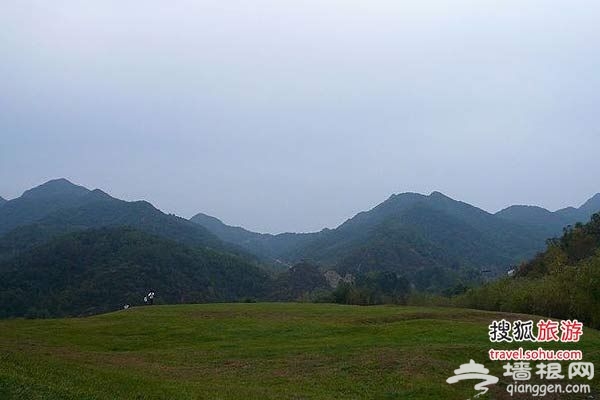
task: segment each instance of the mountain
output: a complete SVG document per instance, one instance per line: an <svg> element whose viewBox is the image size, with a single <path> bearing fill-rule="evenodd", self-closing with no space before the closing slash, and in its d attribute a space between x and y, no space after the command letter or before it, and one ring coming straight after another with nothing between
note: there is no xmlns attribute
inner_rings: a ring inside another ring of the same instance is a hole
<svg viewBox="0 0 600 400"><path fill-rule="evenodd" d="M546 250L538 254L530 260L520 265L511 276L470 290L455 299L455 305L463 307L509 312L514 312L548 316L559 319L576 319L593 328L600 328L600 253L600 214L594 214L586 224L577 223L565 229L562 236L548 241Z"/></svg>
<svg viewBox="0 0 600 400"><path fill-rule="evenodd" d="M170 303L232 301L264 295L268 277L263 271L240 258L204 248L194 248L131 228L123 227L113 227L74 232L52 238L47 242L0 263L0 317L17 316L56 316L89 314L120 309L125 304L142 304L141 299L150 291L156 291L158 303Z"/></svg>
<svg viewBox="0 0 600 400"><path fill-rule="evenodd" d="M558 235L564 226L574 223L579 218L566 210L553 213L538 207L513 206L496 214L492 214L464 202L454 200L439 192L433 192L429 196L416 193L405 193L392 196L369 211L361 212L335 229L325 229L317 233L272 235L254 233L239 227L227 226L217 219L203 214L197 215L190 220L202 225L222 240L236 244L255 254L289 264L304 260L335 268L339 273L364 274L373 271L393 271L408 276L413 284L422 289L443 288L455 282L482 278L481 270L486 271L483 276L492 276L502 273L510 266L526 260L542 249L547 238ZM600 196L596 196L574 211L582 216L600 206Z"/></svg>
<svg viewBox="0 0 600 400"><path fill-rule="evenodd" d="M65 179L52 180L32 189L25 191L21 197L6 202L0 209L0 235L9 231L20 225L27 225L55 211L80 205L86 201L90 191L82 186L75 185Z"/></svg>
<svg viewBox="0 0 600 400"><path fill-rule="evenodd" d="M2 207L7 201L7 200L0 196L0 207Z"/></svg>
<svg viewBox="0 0 600 400"><path fill-rule="evenodd" d="M190 219L190 221L202 226L222 240L226 242L233 243L261 257L274 260L293 251L297 247L306 243L313 238L314 234L296 233L285 233L276 235L270 234L264 234L252 232L240 227L236 227L225 225L220 219L200 213Z"/></svg>
<svg viewBox="0 0 600 400"><path fill-rule="evenodd" d="M497 212L495 215L503 219L517 223L536 227L545 231L548 237L553 237L561 234L563 228L568 225L572 225L578 222L582 223L588 221L592 215L600 210L600 192L588 200L578 208L569 207L552 212L546 209L536 206L518 205L514 205Z"/></svg>
<svg viewBox="0 0 600 400"><path fill-rule="evenodd" d="M590 220L591 216L599 211L600 211L600 193L598 193L588 200L576 210L577 220L572 223L578 222L585 223ZM556 212L563 215L570 212L568 208L566 209L559 210Z"/></svg>
<svg viewBox="0 0 600 400"><path fill-rule="evenodd" d="M600 212L592 215L591 219L584 224L579 222L570 227L565 228L562 236L548 241L546 250L537 254L534 258L523 264L516 270L516 276L521 277L530 277L537 278L561 272L565 266L572 266L591 258L597 258L600 262ZM596 285L598 292L600 295L600 286Z"/></svg>
<svg viewBox="0 0 600 400"><path fill-rule="evenodd" d="M537 231L505 221L469 204L454 200L438 192L434 192L428 196L412 193L395 195L369 211L360 213L333 230L322 232L309 244L296 250L293 256L311 259L321 263L334 264L339 273L365 273L371 271L387 270L407 274L423 288L444 285L443 281L451 279L450 275L462 269L471 269L470 274L481 268L494 271L499 271L511 264L528 258L543 246L545 236ZM437 268L443 272L436 283L432 273Z"/></svg>
<svg viewBox="0 0 600 400"><path fill-rule="evenodd" d="M121 226L128 226L189 245L214 248L216 250L243 254L241 250L234 245L224 243L205 228L177 216L164 214L146 201L128 202L114 198L99 189L91 190L74 184L64 179L56 179L27 191L19 198L9 201L0 208L0 259L9 252L11 254L45 241L58 234L93 228Z"/></svg>

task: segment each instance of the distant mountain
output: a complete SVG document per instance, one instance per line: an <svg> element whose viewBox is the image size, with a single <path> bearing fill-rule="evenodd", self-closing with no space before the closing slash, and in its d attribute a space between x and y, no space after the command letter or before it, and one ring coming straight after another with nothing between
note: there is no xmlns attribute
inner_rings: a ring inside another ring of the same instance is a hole
<svg viewBox="0 0 600 400"><path fill-rule="evenodd" d="M6 200L2 197L0 195L0 207L2 207L2 205L3 205L8 201Z"/></svg>
<svg viewBox="0 0 600 400"><path fill-rule="evenodd" d="M481 270L490 272L489 276L500 273L510 266L526 260L542 249L547 238L558 235L564 226L574 222L579 218L566 210L548 218L549 211L536 207L512 207L494 215L466 203L454 200L438 192L433 192L428 196L415 193L407 193L394 195L371 210L358 214L333 230L327 229L316 233L271 235L254 233L239 227L230 227L215 218L200 213L191 220L202 225L223 240L243 247L254 254L278 260L283 263L292 264L301 260L307 260L334 268L341 273L363 274L372 271L393 271L409 276L414 285L422 289L447 287L449 283L464 280L481 278ZM597 196L575 211L581 216L600 205Z"/></svg>
<svg viewBox="0 0 600 400"><path fill-rule="evenodd" d="M552 212L546 209L536 206L514 205L497 212L495 215L503 219L517 223L532 226L545 231L548 237L558 236L562 233L562 229L568 225L572 225L578 222L584 223L588 221L594 213L600 211L600 193L598 193L584 203L579 208L569 207Z"/></svg>
<svg viewBox="0 0 600 400"><path fill-rule="evenodd" d="M157 293L157 303L174 303L242 300L246 297L255 297L264 295L269 279L266 273L240 258L204 248L194 248L131 228L116 227L110 228L92 229L58 236L15 257L0 262L0 317L15 316L56 316L89 314L119 309L125 304L140 305L144 295L151 290Z"/></svg>
<svg viewBox="0 0 600 400"><path fill-rule="evenodd" d="M371 210L357 215L333 230L322 232L309 244L296 250L293 256L305 258L328 264L334 264L340 273L362 273L385 270L406 274L421 288L440 287L445 286L444 281L456 278L456 274L475 274L475 270L483 269L495 272L531 256L543 246L545 236L538 231L502 220L482 210L463 202L456 201L438 192L434 192L428 196L411 193L395 195ZM431 273L437 268L440 276L436 278Z"/></svg>
<svg viewBox="0 0 600 400"><path fill-rule="evenodd" d="M134 227L148 233L157 235L189 245L208 247L222 251L242 253L240 249L234 245L224 243L206 229L177 216L164 214L146 201L129 202L113 198L99 189L89 190L84 187L76 185L64 179L50 181L26 192L21 197L7 202L0 209L0 260L7 251L12 253L45 241L57 234L92 228L124 226Z"/></svg>
<svg viewBox="0 0 600 400"><path fill-rule="evenodd" d="M597 193L578 208L569 207L564 209L559 210L555 212L557 214L571 217L571 224L578 222L585 223L590 220L591 216L599 211L600 211L600 193Z"/></svg>
<svg viewBox="0 0 600 400"><path fill-rule="evenodd" d="M576 319L595 329L600 328L600 257L600 213L596 213L584 224L575 224L565 229L562 236L548 241L546 250L537 254L533 259L520 265L510 276L469 291L454 299L454 304L462 307L475 308L498 311L542 315L558 319Z"/></svg>
<svg viewBox="0 0 600 400"><path fill-rule="evenodd" d="M276 235L268 234L264 234L252 232L240 227L236 227L225 225L220 219L200 213L190 219L190 221L202 226L225 242L233 243L253 253L260 257L271 259L277 259L282 256L292 252L299 246L304 244L313 239L314 234L296 233L285 233Z"/></svg>
<svg viewBox="0 0 600 400"><path fill-rule="evenodd" d="M529 277L538 278L564 271L566 266L574 266L585 260L593 259L597 262L600 262L600 213L595 213L587 223L583 224L576 224L565 229L562 236L548 241L546 250L537 254L534 258L519 266L516 272L516 277ZM597 294L600 294L600 286L596 285L598 281L590 281L585 283L593 286ZM596 296L596 300L600 303L600 297ZM596 321L600 324L600 320Z"/></svg>
<svg viewBox="0 0 600 400"><path fill-rule="evenodd" d="M75 185L65 179L58 179L47 182L35 188L25 191L21 197L6 202L0 209L0 235L9 231L20 225L27 225L55 211L80 205L86 201L90 191L82 186Z"/></svg>

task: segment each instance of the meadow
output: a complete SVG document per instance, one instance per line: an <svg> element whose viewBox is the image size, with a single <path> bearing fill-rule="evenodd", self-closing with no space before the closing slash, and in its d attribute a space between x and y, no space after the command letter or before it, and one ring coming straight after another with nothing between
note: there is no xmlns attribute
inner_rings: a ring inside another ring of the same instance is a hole
<svg viewBox="0 0 600 400"><path fill-rule="evenodd" d="M0 399L331 399L467 399L475 394L473 380L450 385L444 381L462 364L472 359L483 364L500 380L484 398L511 398L504 389L511 380L502 376L502 363L488 360L489 348L516 348L516 345L491 345L488 336L488 326L494 319L525 319L525 316L463 309L384 306L363 307L326 304L284 303L236 303L137 307L112 313L83 318L32 320L17 319L0 321ZM542 346L546 348L583 349L585 360L600 365L600 332L586 328L581 343ZM599 388L598 377L589 382L594 390L593 398L598 398ZM537 348L537 344L522 347Z"/></svg>

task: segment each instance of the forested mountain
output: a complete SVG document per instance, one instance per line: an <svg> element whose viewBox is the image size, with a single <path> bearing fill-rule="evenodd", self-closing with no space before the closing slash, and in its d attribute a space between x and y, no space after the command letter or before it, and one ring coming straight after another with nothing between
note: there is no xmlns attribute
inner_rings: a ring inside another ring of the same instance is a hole
<svg viewBox="0 0 600 400"><path fill-rule="evenodd" d="M90 193L89 190L81 186L75 185L65 179L56 179L24 192L20 197L7 202L0 209L0 236L18 226L27 225L51 213L62 209L75 207L86 202Z"/></svg>
<svg viewBox="0 0 600 400"><path fill-rule="evenodd" d="M537 207L511 207L494 215L466 203L454 200L438 192L433 192L429 196L413 193L394 195L371 210L359 213L333 230L326 229L318 233L269 235L254 233L238 227L230 227L213 217L199 214L191 220L202 225L223 240L239 245L257 255L293 264L303 259L335 269L341 273L363 274L372 271L391 271L408 276L419 289L439 289L455 282L489 277L504 273L510 266L526 260L542 249L547 238L559 235L563 227L570 224L600 208L600 196L596 196L577 209L566 209L552 213Z"/></svg>
<svg viewBox="0 0 600 400"><path fill-rule="evenodd" d="M340 264L341 272L352 272L385 269L403 270L423 266L493 266L500 267L530 256L543 244L544 237L537 232L497 218L482 210L462 202L456 201L438 192L427 196L411 193L392 196L384 202L367 212L360 213L334 230L321 232L316 240L299 249L296 254L323 262Z"/></svg>
<svg viewBox="0 0 600 400"><path fill-rule="evenodd" d="M51 316L87 314L119 309L125 304L140 305L144 295L151 290L157 292L157 302L168 303L223 301L233 301L248 297L265 296L269 280L267 274L239 257L228 255L204 248L194 248L131 228L116 227L86 230L58 236L15 257L0 262L0 317L15 316Z"/></svg>
<svg viewBox="0 0 600 400"><path fill-rule="evenodd" d="M513 205L494 214L501 218L525 225L533 226L547 232L547 237L553 237L559 235L564 227L580 222L582 223L588 221L592 215L600 210L600 192L588 200L578 208L569 207L552 212L546 209L535 206Z"/></svg>
<svg viewBox="0 0 600 400"><path fill-rule="evenodd" d="M233 244L225 243L201 226L174 215L166 215L145 201L128 202L116 199L98 189L90 190L59 178L27 191L19 198L6 202L0 209L0 314L4 316L33 315L71 315L92 313L115 309L127 302L138 302L148 290L161 291L160 299L165 303L239 300L243 297L265 296L270 277L256 266L255 258Z"/></svg>
<svg viewBox="0 0 600 400"><path fill-rule="evenodd" d="M546 249L531 260L520 265L513 276L470 290L465 294L455 299L456 305L491 310L506 311L549 316L562 319L571 319L576 318L595 328L600 328L600 252L600 214L594 214L587 224L576 223L565 230L562 237L548 240Z"/></svg>
<svg viewBox="0 0 600 400"><path fill-rule="evenodd" d="M243 248L260 257L274 260L292 252L298 247L307 243L314 238L314 234L308 233L285 233L276 235L270 234L264 234L252 232L240 227L235 227L226 225L220 220L214 217L199 213L189 220L202 226L225 242L233 243Z"/></svg>
<svg viewBox="0 0 600 400"><path fill-rule="evenodd" d="M336 228L313 233L261 234L226 225L215 218L200 213L189 220L163 213L145 201L128 202L114 198L100 190L90 190L59 178L27 191L21 197L6 202L0 208L0 307L5 315L68 315L97 312L114 308L139 298L145 290L160 290L163 302L241 300L245 297L272 300L322 299L369 304L385 301L401 302L410 290L443 292L504 274L509 267L527 259L543 248L546 239L600 206L600 196L596 196L578 208L560 210L554 213L538 208L513 207L494 215L436 192L426 195L407 193L392 196L371 210L359 213ZM334 270L347 279L345 285L334 294L323 274L327 270ZM277 275L270 275L258 267L268 263L282 266Z"/></svg>
<svg viewBox="0 0 600 400"><path fill-rule="evenodd" d="M519 266L516 272L516 276L521 277L541 277L555 273L569 265L576 265L582 261L591 258L600 256L600 213L592 215L590 221L585 224L579 222L565 229L562 236L558 238L551 239L547 241L547 249L543 252L538 254L531 260Z"/></svg>
<svg viewBox="0 0 600 400"><path fill-rule="evenodd" d="M64 179L50 181L26 192L21 197L7 202L0 210L0 258L2 258L2 250L11 247L12 251L42 242L58 234L79 230L109 226L128 226L183 243L196 246L204 246L223 251L240 252L236 246L224 243L206 229L177 216L164 214L146 201L129 202L113 198L99 189L89 190L81 186L75 185Z"/></svg>

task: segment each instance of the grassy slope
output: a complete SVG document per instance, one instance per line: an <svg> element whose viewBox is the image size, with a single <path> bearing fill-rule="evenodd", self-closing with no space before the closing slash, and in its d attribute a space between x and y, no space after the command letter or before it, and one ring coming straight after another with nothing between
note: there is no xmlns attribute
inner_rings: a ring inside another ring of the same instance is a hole
<svg viewBox="0 0 600 400"><path fill-rule="evenodd" d="M468 310L403 307L364 307L333 305L283 304L214 304L146 307L80 319L34 320L0 320L0 399L335 399L465 399L473 394L473 383L446 384L445 379L461 364L473 359L486 365L494 376L501 376L501 385L494 387L487 398L508 398L502 386L510 381L502 377L502 362L489 362L487 328L490 321L508 315ZM587 329L580 344L559 346L584 350L584 358L600 367L600 332ZM598 377L590 383L598 390Z"/></svg>

